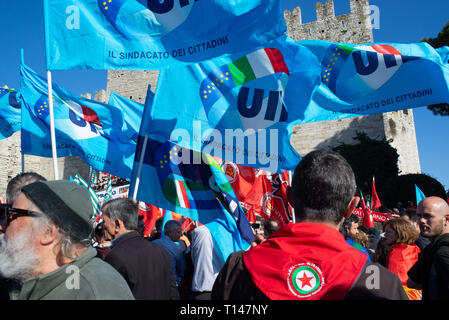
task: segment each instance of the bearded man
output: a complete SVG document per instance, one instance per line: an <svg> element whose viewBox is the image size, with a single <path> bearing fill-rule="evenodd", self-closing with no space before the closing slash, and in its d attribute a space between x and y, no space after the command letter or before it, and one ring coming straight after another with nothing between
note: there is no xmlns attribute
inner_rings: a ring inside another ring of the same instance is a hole
<svg viewBox="0 0 449 320"><path fill-rule="evenodd" d="M72 182L66 181L47 181L43 182L35 182L23 187L12 205L8 210L6 232L0 236L0 273L3 277L15 279L22 284L20 291L13 299L28 300L66 300L79 299L83 300L98 299L133 299L131 291L123 278L116 270L106 263L96 257L96 250L91 246L92 220L93 210L89 194L86 189Z"/></svg>

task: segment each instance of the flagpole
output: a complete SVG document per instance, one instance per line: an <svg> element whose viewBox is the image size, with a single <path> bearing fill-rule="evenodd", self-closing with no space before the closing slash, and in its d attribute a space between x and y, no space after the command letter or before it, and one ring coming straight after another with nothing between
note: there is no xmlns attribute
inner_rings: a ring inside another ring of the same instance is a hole
<svg viewBox="0 0 449 320"><path fill-rule="evenodd" d="M21 165L22 173L26 172L25 171L25 157L21 146L20 150L21 154ZM24 65L24 50L25 49L21 48L21 65ZM20 131L21 137L21 142L22 140L22 128Z"/></svg>
<svg viewBox="0 0 449 320"><path fill-rule="evenodd" d="M26 172L25 171L25 158L23 153L21 149L21 163L22 161L21 165L22 173Z"/></svg>
<svg viewBox="0 0 449 320"><path fill-rule="evenodd" d="M92 166L89 166L90 169L89 170L88 186L89 189L91 186L91 182L93 170Z"/></svg>
<svg viewBox="0 0 449 320"><path fill-rule="evenodd" d="M137 195L140 182L140 177L143 164L143 162L146 151L148 139L148 135L145 135L143 143L141 155L140 156L138 169L135 182L133 193L133 200L136 201L137 201Z"/></svg>
<svg viewBox="0 0 449 320"><path fill-rule="evenodd" d="M52 80L51 71L47 71L48 94L49 104L50 126L51 141L52 151L53 164L54 176L54 180L59 180L59 176L57 160L56 142L55 133L54 112L53 105L53 101Z"/></svg>

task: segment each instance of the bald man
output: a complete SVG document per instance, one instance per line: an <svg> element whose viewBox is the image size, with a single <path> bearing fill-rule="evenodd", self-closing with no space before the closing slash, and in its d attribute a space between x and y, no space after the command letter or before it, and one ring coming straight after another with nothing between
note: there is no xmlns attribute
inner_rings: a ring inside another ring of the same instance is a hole
<svg viewBox="0 0 449 320"><path fill-rule="evenodd" d="M449 206L446 201L438 197L428 197L420 202L417 209L417 214L421 235L428 238L432 241L419 255L419 259L412 268L408 272L409 279L406 286L423 290L422 295L423 300L449 300Z"/></svg>

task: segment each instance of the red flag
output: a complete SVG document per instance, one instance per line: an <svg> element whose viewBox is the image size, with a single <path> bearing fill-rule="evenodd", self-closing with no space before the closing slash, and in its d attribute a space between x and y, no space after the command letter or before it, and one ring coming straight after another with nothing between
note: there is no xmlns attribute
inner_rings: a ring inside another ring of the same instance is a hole
<svg viewBox="0 0 449 320"><path fill-rule="evenodd" d="M371 210L374 210L382 206L382 205L376 191L375 184L375 179L373 176L372 191L372 197Z"/></svg>
<svg viewBox="0 0 449 320"><path fill-rule="evenodd" d="M257 222L256 217L255 211L253 206L247 210L246 215L247 218L250 223L252 224Z"/></svg>
<svg viewBox="0 0 449 320"><path fill-rule="evenodd" d="M159 218L163 216L161 210L153 205L147 204L145 202L139 201L139 215L144 217L144 221L145 227L144 236L147 237L149 236L154 228L156 220Z"/></svg>
<svg viewBox="0 0 449 320"><path fill-rule="evenodd" d="M286 181L283 179L284 175L277 174L273 174L270 181L266 175L265 177L266 191L263 198L261 216L265 219L273 218L276 219L281 227L288 224L291 218L291 214L289 210L289 206L287 196L287 190L288 180Z"/></svg>
<svg viewBox="0 0 449 320"><path fill-rule="evenodd" d="M287 224L291 219L291 212L287 197L287 187L289 183L288 171L284 171L283 174L272 174L271 179L267 176L268 172L250 167L239 165L225 161L223 161L221 165L232 186L238 200L242 207L246 209L246 215L250 223L256 223L256 214L265 219L273 218L277 220L281 226Z"/></svg>
<svg viewBox="0 0 449 320"><path fill-rule="evenodd" d="M370 208L366 207L365 200L364 200L362 192L360 190L361 198L361 202L362 206L363 214L362 224L366 227L369 228L374 227L373 217L372 217Z"/></svg>
<svg viewBox="0 0 449 320"><path fill-rule="evenodd" d="M183 216L179 221L183 221L182 223L181 230L184 232L186 232L195 228L195 221L189 218ZM199 222L198 225L201 225Z"/></svg>
<svg viewBox="0 0 449 320"><path fill-rule="evenodd" d="M256 223L256 218L255 213L259 214L261 211L261 206L266 187L263 178L267 172L264 171L228 162L223 162L222 165L223 169L233 188L234 192L242 207L245 209L247 218L250 223Z"/></svg>

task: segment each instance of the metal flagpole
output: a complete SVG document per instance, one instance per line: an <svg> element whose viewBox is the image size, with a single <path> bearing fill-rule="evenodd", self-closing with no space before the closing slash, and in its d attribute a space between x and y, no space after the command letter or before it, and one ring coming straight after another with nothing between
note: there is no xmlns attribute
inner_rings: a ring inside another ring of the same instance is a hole
<svg viewBox="0 0 449 320"><path fill-rule="evenodd" d="M133 200L136 201L137 201L137 195L140 181L140 177L143 163L144 157L145 156L148 139L148 135L145 135L143 143L141 155L140 156L138 169L133 192Z"/></svg>
<svg viewBox="0 0 449 320"><path fill-rule="evenodd" d="M57 160L56 142L55 133L54 115L53 102L52 81L51 73L48 69L47 73L48 93L49 104L50 126L51 141L52 151L53 164L54 176L54 180L59 180L59 176Z"/></svg>
<svg viewBox="0 0 449 320"><path fill-rule="evenodd" d="M23 153L21 150L21 160L22 164L21 165L22 173L25 172L25 158Z"/></svg>
<svg viewBox="0 0 449 320"><path fill-rule="evenodd" d="M21 156L21 165L22 173L26 172L25 171L25 157L23 152L22 151L22 147L20 148ZM24 64L24 51L22 47L21 49L21 64L25 65ZM22 140L22 130L20 130L21 138L21 142ZM22 107L22 104L21 105Z"/></svg>
<svg viewBox="0 0 449 320"><path fill-rule="evenodd" d="M93 173L93 169L92 166L89 166L89 173L88 184L88 188L92 187L91 186L91 181Z"/></svg>

